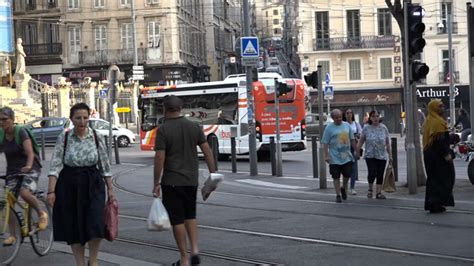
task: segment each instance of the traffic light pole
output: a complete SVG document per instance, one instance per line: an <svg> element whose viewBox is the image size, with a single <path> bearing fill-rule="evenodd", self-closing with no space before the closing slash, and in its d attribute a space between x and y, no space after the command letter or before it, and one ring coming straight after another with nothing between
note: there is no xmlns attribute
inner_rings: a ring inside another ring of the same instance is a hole
<svg viewBox="0 0 474 266"><path fill-rule="evenodd" d="M470 117L471 125L474 125L474 27L473 23L474 19L474 11L470 2L469 2L465 5L467 5L467 16L468 38L468 42L469 64L469 68L470 76L469 74L470 92ZM473 142L472 139L471 142Z"/></svg>
<svg viewBox="0 0 474 266"><path fill-rule="evenodd" d="M276 132L276 176L279 177L283 176L282 171L282 151L280 137L280 119L279 100L279 96L278 79L276 78L274 79L275 83L275 112Z"/></svg>
<svg viewBox="0 0 474 266"><path fill-rule="evenodd" d="M419 128L414 123L414 114L415 114L413 98L416 87L412 81L412 74L411 67L412 59L409 52L410 48L409 39L409 23L408 19L409 15L409 10L408 6L411 4L411 0L405 0L403 8L404 16L404 25L405 43L403 44L405 48L403 56L406 58L404 67L405 71L404 76L404 88L406 91L406 109L407 131L406 139L407 159L407 179L409 190L409 194L417 194L417 175L416 154L414 141L416 128Z"/></svg>
<svg viewBox="0 0 474 266"><path fill-rule="evenodd" d="M254 120L254 103L252 87L253 80L252 77L252 67L246 66L246 83L247 91L248 113L249 139L249 151L250 173L251 176L257 176L258 174L257 158L256 143L255 118ZM250 36L249 7L249 0L243 0L243 5L244 27L244 36ZM242 46L241 49L245 49Z"/></svg>
<svg viewBox="0 0 474 266"><path fill-rule="evenodd" d="M322 66L318 64L317 68L318 84L317 90L318 88L318 102L319 122L319 137L321 142L324 129L324 107L322 81ZM326 167L324 157L324 151L322 143L319 147L319 179L320 189L327 189L326 172Z"/></svg>

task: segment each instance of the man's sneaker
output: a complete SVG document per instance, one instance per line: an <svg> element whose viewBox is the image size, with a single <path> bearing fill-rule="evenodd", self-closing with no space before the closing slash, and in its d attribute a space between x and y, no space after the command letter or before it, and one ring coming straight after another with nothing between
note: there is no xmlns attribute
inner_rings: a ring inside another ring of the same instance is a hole
<svg viewBox="0 0 474 266"><path fill-rule="evenodd" d="M191 265L200 265L201 262L200 257L199 255L192 255L191 258Z"/></svg>
<svg viewBox="0 0 474 266"><path fill-rule="evenodd" d="M336 201L337 203L341 203L342 202L341 197L342 196L337 195L336 197Z"/></svg>
<svg viewBox="0 0 474 266"><path fill-rule="evenodd" d="M353 195L357 195L357 193L355 189L351 189L351 194Z"/></svg>
<svg viewBox="0 0 474 266"><path fill-rule="evenodd" d="M346 191L344 187L341 187L340 189L343 201L344 200L348 199L347 198L347 194Z"/></svg>

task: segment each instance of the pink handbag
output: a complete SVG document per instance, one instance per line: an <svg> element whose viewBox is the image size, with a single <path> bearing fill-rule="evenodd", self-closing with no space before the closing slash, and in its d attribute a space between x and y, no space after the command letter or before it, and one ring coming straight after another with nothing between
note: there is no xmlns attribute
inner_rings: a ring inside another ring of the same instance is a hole
<svg viewBox="0 0 474 266"><path fill-rule="evenodd" d="M105 209L105 225L104 236L106 240L111 241L112 241L117 238L118 234L118 203L116 199L112 200L108 199Z"/></svg>

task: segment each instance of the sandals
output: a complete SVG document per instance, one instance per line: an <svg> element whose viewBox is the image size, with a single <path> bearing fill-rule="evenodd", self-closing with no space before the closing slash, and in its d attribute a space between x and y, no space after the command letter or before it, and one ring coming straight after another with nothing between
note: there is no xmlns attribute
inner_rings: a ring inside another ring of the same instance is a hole
<svg viewBox="0 0 474 266"><path fill-rule="evenodd" d="M16 238L13 236L9 236L8 238L3 241L3 246L11 246L16 243Z"/></svg>
<svg viewBox="0 0 474 266"><path fill-rule="evenodd" d="M372 194L373 191L372 190L368 190L367 198L368 197L369 198L373 198L373 192Z"/></svg>
<svg viewBox="0 0 474 266"><path fill-rule="evenodd" d="M386 199L386 197L382 194L381 193L377 193L376 195L376 199Z"/></svg>
<svg viewBox="0 0 474 266"><path fill-rule="evenodd" d="M42 231L46 229L48 225L48 216L47 212L43 211L41 211L39 215L39 219L38 228Z"/></svg>

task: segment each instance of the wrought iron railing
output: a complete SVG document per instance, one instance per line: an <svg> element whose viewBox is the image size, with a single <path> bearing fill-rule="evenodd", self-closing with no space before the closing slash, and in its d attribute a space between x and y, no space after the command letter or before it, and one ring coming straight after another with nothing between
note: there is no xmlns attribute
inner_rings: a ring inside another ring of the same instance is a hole
<svg viewBox="0 0 474 266"><path fill-rule="evenodd" d="M439 72L439 82L440 84L444 84L449 83L449 71L445 72ZM459 71L453 71L454 81L454 83L459 83Z"/></svg>
<svg viewBox="0 0 474 266"><path fill-rule="evenodd" d="M26 54L29 56L51 55L61 55L62 53L62 43L46 43L44 44L28 44L23 46Z"/></svg>
<svg viewBox="0 0 474 266"><path fill-rule="evenodd" d="M396 41L398 37L393 35L389 35L385 36L364 36L350 37L328 38L319 38L313 40L313 51L328 50L334 50L357 49L364 49L391 48L395 46Z"/></svg>
<svg viewBox="0 0 474 266"><path fill-rule="evenodd" d="M79 51L79 64L85 64L83 65L92 64L103 64L105 65L110 64L133 63L134 59L133 49L107 49L109 50L85 51ZM146 60L146 48L140 48L137 50L138 54L138 60L141 61Z"/></svg>

